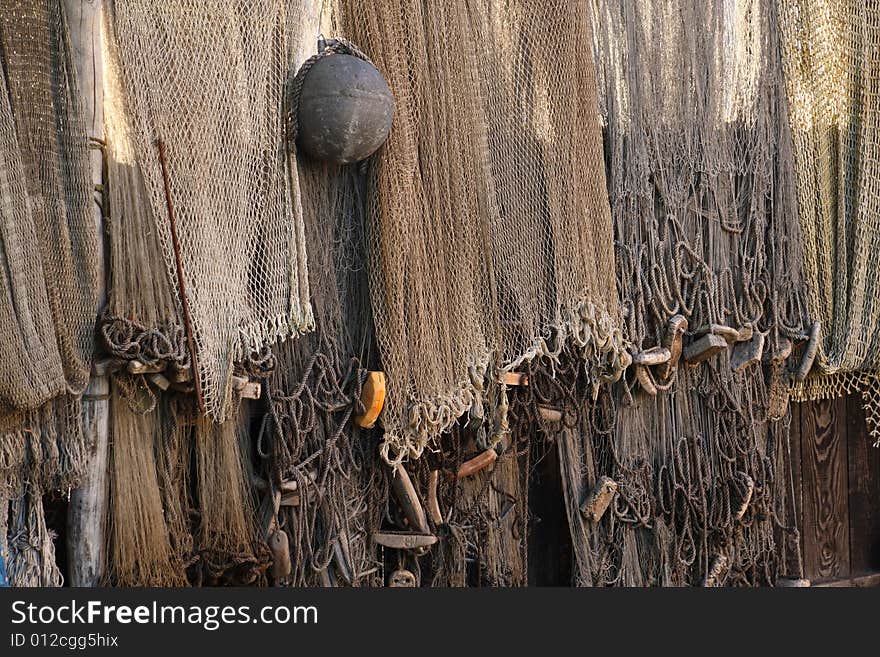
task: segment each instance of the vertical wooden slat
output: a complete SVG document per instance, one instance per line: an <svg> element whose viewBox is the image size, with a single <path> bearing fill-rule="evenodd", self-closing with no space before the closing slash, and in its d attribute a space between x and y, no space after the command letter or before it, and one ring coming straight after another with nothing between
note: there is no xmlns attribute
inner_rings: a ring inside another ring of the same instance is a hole
<svg viewBox="0 0 880 657"><path fill-rule="evenodd" d="M68 580L74 586L98 586L103 575L105 564L104 524L108 499L109 383L107 376L93 375L85 392L83 403L83 428L91 449L88 469L80 487L71 492L67 523L68 534L67 539L69 569ZM101 0L64 0L73 58L76 67L87 133L91 137L103 140L103 70L101 40ZM95 314L99 314L106 298L104 257L99 259L99 299ZM102 158L100 150L93 150L91 157L93 183L102 184ZM94 208L97 235L104 236L103 221L99 207L96 203Z"/></svg>
<svg viewBox="0 0 880 657"><path fill-rule="evenodd" d="M848 494L845 413L846 399L816 401L802 407L802 456L804 515L803 537L805 574L807 578L818 581L846 577L850 574L849 551Z"/></svg>
<svg viewBox="0 0 880 657"><path fill-rule="evenodd" d="M874 448L867 432L864 411L860 395L852 395L847 400L847 438L849 497L849 521L851 570L853 576L880 571L880 449Z"/></svg>

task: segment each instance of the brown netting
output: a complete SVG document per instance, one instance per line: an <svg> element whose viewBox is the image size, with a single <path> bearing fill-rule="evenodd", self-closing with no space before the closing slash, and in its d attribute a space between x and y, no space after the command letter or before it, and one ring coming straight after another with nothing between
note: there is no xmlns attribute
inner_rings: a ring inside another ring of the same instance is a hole
<svg viewBox="0 0 880 657"><path fill-rule="evenodd" d="M791 345L806 343L811 327L805 296L799 225L791 172L791 150L774 7L770 1L705 3L694 0L645 2L592 1L610 201L617 245L618 283L629 337L636 353L664 345L671 320L679 314L689 321L685 347L709 333L722 345L722 353L700 364L636 369L623 386L594 404L573 404L577 420L558 439L577 564L576 581L581 584L772 585L779 573L798 568L787 439L787 410L791 373L800 369L802 350ZM598 524L586 519L579 507L603 475L619 485L612 505ZM735 372L728 347L756 355L751 364ZM543 380L534 372L529 385L540 389Z"/></svg>
<svg viewBox="0 0 880 657"><path fill-rule="evenodd" d="M88 382L97 305L98 235L92 212L92 196L87 137L79 105L76 79L63 9L59 0L27 1L3 0L0 4L0 263L0 323L4 336L0 350L0 478L0 503L11 582L16 586L61 585L61 575L55 564L53 534L46 526L42 495L48 490L69 488L80 476L89 454L82 429L80 395Z"/></svg>
<svg viewBox="0 0 880 657"><path fill-rule="evenodd" d="M600 135L595 110L594 77L589 18L585 3L549 2L424 3L414 0L383 0L367 3L342 0L338 33L365 51L387 79L395 99L394 127L371 168L368 247L377 337L388 382L383 456L391 462L420 455L428 442L450 428L464 412L489 427L483 442L493 443L507 432L505 393L497 384L498 375L540 355L556 356L566 342L576 345L593 383L616 377L625 364L613 268L612 233L605 192Z"/></svg>
<svg viewBox="0 0 880 657"><path fill-rule="evenodd" d="M880 248L880 137L880 8L875 3L846 0L831 3L821 0L795 0L778 3L783 47L785 80L793 138L797 194L803 234L804 268L809 287L810 310L822 324L823 333L815 374L794 391L799 399L833 398L860 389L864 396L871 435L880 443L880 314L880 271L876 265L876 254Z"/></svg>
<svg viewBox="0 0 880 657"><path fill-rule="evenodd" d="M5 516L8 507L9 525L7 529L6 561L8 578L11 586L20 587L57 587L63 585L63 578L55 558L54 532L47 527L43 502L43 492L38 486L26 483L10 498L8 504L0 504L0 508ZM0 503L5 502L0 495Z"/></svg>
<svg viewBox="0 0 880 657"><path fill-rule="evenodd" d="M668 319L679 312L688 319L691 332L713 323L768 332L768 351L786 339L803 340L807 314L800 251L800 235L793 187L791 145L782 90L778 39L769 1L749 3L637 2L613 3L595 0L601 109L606 129L609 197L615 222L619 268L629 336L639 350L659 344Z"/></svg>
<svg viewBox="0 0 880 657"><path fill-rule="evenodd" d="M186 546L174 545L172 540L189 532L189 517L180 518L189 511L186 502L186 482L189 478L189 458L179 459L180 452L175 440L177 432L168 430L163 419L170 417L170 409L166 403L147 413L137 413L127 399L119 394L118 384L113 384L110 431L113 437L109 465L109 501L107 536L108 571L106 575L108 582L123 586L180 586L186 583L184 558L191 552L191 537Z"/></svg>
<svg viewBox="0 0 880 657"><path fill-rule="evenodd" d="M196 412L192 399L178 395L163 395L157 400L145 385L132 384L127 374L113 377L111 408L110 506L108 513L106 582L118 586L265 585L265 572L270 562L267 547L262 543L257 526L256 501L253 494L254 471L251 461L252 441L248 430L250 422L246 407L235 407L235 418L218 425Z"/></svg>
<svg viewBox="0 0 880 657"><path fill-rule="evenodd" d="M425 564L403 564L419 573L422 586L443 587L497 587L526 586L528 578L529 486L531 433L528 426L514 426L511 431L519 438L502 453L491 467L458 481L454 476L462 462L480 453L478 433L474 427L456 426L441 442L442 449L409 466L419 494L423 500L429 500L432 471L436 477L437 506L441 519L439 523L431 518L432 530L440 539ZM511 418L517 417L515 397L511 403ZM386 555L386 560L392 568L395 562Z"/></svg>
<svg viewBox="0 0 880 657"><path fill-rule="evenodd" d="M766 423L765 389L761 377L738 377L720 384L715 368L681 371L675 391L637 401L635 406L620 407L620 400L608 396L579 408L577 424L560 432L558 441L569 523L572 534L575 562L574 584L584 586L768 586L785 574L799 576L800 562L791 475L788 438L790 416L776 423ZM603 477L610 477L618 486L610 506L597 524L580 509Z"/></svg>
<svg viewBox="0 0 880 657"><path fill-rule="evenodd" d="M62 392L80 393L88 381L93 342L92 332L97 306L97 230L93 219L87 136L78 103L78 92L62 7L56 0L18 2L3 0L0 13L0 62L2 66L2 97L0 101L0 216L3 244L3 293L0 315L5 336L0 355L5 368L0 385L0 409L31 409Z"/></svg>
<svg viewBox="0 0 880 657"><path fill-rule="evenodd" d="M174 363L183 369L191 366L183 323L178 309L174 284L163 258L162 248L150 202L149 193L134 151L134 137L119 83L118 62L104 40L104 116L105 138L104 157L106 176L102 212L109 245L108 288L108 305L99 324L99 342L104 351L117 358L137 360L147 365Z"/></svg>
<svg viewBox="0 0 880 657"><path fill-rule="evenodd" d="M139 169L126 171L134 194L148 197L149 207L134 210L149 215L175 296L175 314L167 304L145 311L147 316L133 318L143 327L164 332L175 355L179 353L180 325L195 344L188 352L198 373L195 390L205 413L221 422L230 410L232 365L268 345L310 329L313 322L309 300L304 239L295 166L287 162L282 137L283 89L299 45L301 6L279 0L244 0L153 3L145 0L114 0L106 3L105 39L110 53L109 86L122 96L113 105L127 113L130 145L116 143L114 155L121 164Z"/></svg>
<svg viewBox="0 0 880 657"><path fill-rule="evenodd" d="M277 527L288 535L292 570L282 581L295 586L328 584L363 586L382 584L371 534L379 526L388 490L384 464L378 460L378 431L358 428L353 419L362 409L360 402L361 387L374 353L364 242L365 179L358 166L337 167L303 159L298 163L316 328L314 333L278 346L276 373L266 381L268 408L259 433L257 451L262 458L266 480L265 505L269 511L273 495L281 495L281 507L272 515Z"/></svg>

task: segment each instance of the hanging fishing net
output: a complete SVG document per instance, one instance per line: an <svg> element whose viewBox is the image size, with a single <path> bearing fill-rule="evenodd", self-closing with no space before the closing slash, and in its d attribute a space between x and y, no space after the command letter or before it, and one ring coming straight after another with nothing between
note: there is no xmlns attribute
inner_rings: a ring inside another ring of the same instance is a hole
<svg viewBox="0 0 880 657"><path fill-rule="evenodd" d="M118 386L113 385L110 430L113 437L110 449L109 476L109 502L107 533L107 583L123 586L180 586L186 584L185 567L192 558L192 539L188 516L187 485L189 478L190 449L182 446L181 434L174 425L171 406L165 402L146 414L134 411L126 396L119 395Z"/></svg>
<svg viewBox="0 0 880 657"><path fill-rule="evenodd" d="M42 496L49 490L70 488L82 474L88 452L82 428L80 394L88 383L97 303L98 246L93 214L87 137L78 101L78 91L63 10L60 1L23 2L4 0L0 5L0 239L2 263L0 317L4 333L0 354L3 371L0 381L0 514L3 518L5 553L13 586L60 585L62 577L55 563L54 534L47 528Z"/></svg>
<svg viewBox="0 0 880 657"><path fill-rule="evenodd" d="M107 102L112 111L126 115L115 123L113 154L129 181L131 197L123 206L129 211L117 218L151 226L151 230L136 239L144 241L144 252L128 253L130 260L117 264L115 276L131 278L138 270L157 287L161 273L151 254L161 252L167 279L158 287L174 289L174 302L134 308L144 314L111 315L105 319L104 339L120 351L157 349L150 355L180 364L185 358L181 344L185 343L201 408L215 421L223 421L231 408L233 363L245 361L269 345L310 329L313 321L308 296L304 239L295 166L288 165L282 138L283 89L299 45L301 6L275 0L252 0L155 3L138 0L117 0L106 3L105 38L109 55L107 88L120 94ZM144 208L137 200L145 196L149 202ZM141 258L150 262L141 271Z"/></svg>
<svg viewBox="0 0 880 657"><path fill-rule="evenodd" d="M880 123L880 70L880 10L872 3L847 1L832 3L808 0L778 3L785 75L793 137L797 195L803 233L804 269L809 286L810 311L822 322L822 338L817 361L819 370L795 390L797 397L806 399L829 398L860 390L864 396L871 435L880 442L880 313L878 271L874 257L880 247L880 192L877 187L880 147L876 137Z"/></svg>
<svg viewBox="0 0 880 657"><path fill-rule="evenodd" d="M420 455L428 442L450 428L465 413L488 429L481 442L495 444L507 431L507 402L498 375L542 354L556 357L564 344L575 344L594 384L615 378L625 364L613 267L612 234L604 186L600 135L595 111L594 70L590 49L577 46L591 41L587 9L583 3L549 2L422 3L410 0L384 0L368 3L341 1L338 32L366 52L386 78L394 96L395 116L390 137L370 166L368 245L372 302L382 363L388 381L383 456L391 462Z"/></svg>
<svg viewBox="0 0 880 657"><path fill-rule="evenodd" d="M340 167L303 159L298 163L316 330L299 340L278 345L275 374L266 381L268 406L256 441L266 485L262 492L267 541L277 532L283 532L289 549L290 573L277 573L275 582L298 586L374 586L383 583L371 535L379 526L388 494L386 466L378 460L378 431L360 428L354 419L364 411L360 400L367 369L375 359L364 247L365 178L356 165Z"/></svg>
<svg viewBox="0 0 880 657"><path fill-rule="evenodd" d="M88 381L93 340L92 336L97 304L97 232L92 215L92 200L87 137L78 104L78 93L62 8L58 2L19 2L4 0L0 17L0 60L2 64L2 97L0 101L0 215L3 244L3 300L0 311L5 336L0 352L5 371L0 384L0 410L32 409L62 392L80 393Z"/></svg>
<svg viewBox="0 0 880 657"><path fill-rule="evenodd" d="M153 404L146 404L144 389L131 390L115 375L111 389L111 431L108 523L106 533L108 562L105 583L117 586L170 586L265 585L270 552L258 533L249 415L245 407L234 408L234 418L224 423L214 423L199 413L191 397L163 395Z"/></svg>
<svg viewBox="0 0 880 657"><path fill-rule="evenodd" d="M617 247L618 284L635 365L624 386L577 412L578 420L558 442L577 563L576 581L583 584L675 585L770 584L798 560L785 552L795 541L787 441L788 395L792 379L810 364L809 336L814 333L807 308L787 117L774 8L770 2L612 2L592 1L600 106L605 135L608 190ZM617 484L612 505L598 521L586 502L600 495L603 476Z"/></svg>

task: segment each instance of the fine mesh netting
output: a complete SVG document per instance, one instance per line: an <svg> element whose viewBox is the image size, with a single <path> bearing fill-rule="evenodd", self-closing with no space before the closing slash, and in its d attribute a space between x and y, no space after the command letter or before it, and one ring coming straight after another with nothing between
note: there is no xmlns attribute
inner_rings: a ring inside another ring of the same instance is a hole
<svg viewBox="0 0 880 657"><path fill-rule="evenodd" d="M576 583L594 585L765 585L798 568L788 445L788 392L792 373L801 367L801 348L811 329L805 294L798 219L791 173L791 152L774 9L772 2L627 1L593 0L592 7L610 201L615 230L619 290L636 363L650 349L670 346L670 327L687 322L684 335L685 357L677 366L635 367L623 388L578 411L579 424L562 432L558 444L577 567ZM604 475L618 483L614 501L600 524L585 518L579 507ZM696 349L701 339L714 339L718 353L700 362Z"/></svg>
<svg viewBox="0 0 880 657"><path fill-rule="evenodd" d="M141 195L139 177L143 180L153 225L175 295L176 318L167 305L148 311L156 316L135 319L143 327L167 330L166 326L149 326L148 319L168 323L176 319L195 344L187 350L196 372L196 393L203 411L218 422L224 420L232 399L230 381L232 365L272 343L310 329L312 322L296 168L287 165L282 136L282 93L299 45L301 6L276 0L251 0L154 3L140 0L116 0L106 3L105 37L110 55L109 76L119 76L107 86L121 93L112 106L127 113L130 144L114 144L114 156L125 166L137 166L137 172L128 171L134 193ZM180 345L180 334L173 331L168 345ZM148 211L131 203L137 213Z"/></svg>
<svg viewBox="0 0 880 657"><path fill-rule="evenodd" d="M93 344L92 332L97 306L97 232L92 216L92 199L87 139L78 101L78 94L62 8L57 1L19 2L4 0L0 14L0 77L0 218L2 222L3 302L0 306L0 319L4 334L0 354L4 369L0 381L0 410L32 409L63 392L80 393L87 383Z"/></svg>
<svg viewBox="0 0 880 657"><path fill-rule="evenodd" d="M0 360L0 513L3 519L0 545L5 552L11 583L16 586L61 585L61 574L55 562L54 534L46 524L43 496L47 490L70 488L79 478L89 457L81 420L80 395L88 380L93 344L93 328L97 309L98 235L92 213L92 193L87 138L78 98L78 90L64 13L59 0L28 2L0 1L0 262L0 326L3 332Z"/></svg>
<svg viewBox="0 0 880 657"><path fill-rule="evenodd" d="M785 79L793 138L797 194L802 225L805 275L810 285L810 310L822 322L823 336L817 360L819 370L796 391L798 397L810 399L837 396L859 389L864 393L871 436L880 442L880 384L876 375L880 369L880 281L875 257L880 245L880 132L880 9L875 4L846 0L834 3L817 0L796 0L778 3L783 45Z"/></svg>
<svg viewBox="0 0 880 657"><path fill-rule="evenodd" d="M666 3L595 2L602 116L607 128L608 189L616 231L618 261L629 336L639 349L657 345L669 318L679 313L687 317L691 331L712 324L768 331L768 350L787 339L802 339L807 314L799 249L800 237L791 171L791 146L785 111L775 23L770 17L770 2Z"/></svg>
<svg viewBox="0 0 880 657"><path fill-rule="evenodd" d="M505 393L497 384L498 374L542 354L555 358L566 343L576 344L593 383L616 377L624 364L614 277L611 226L605 194L600 135L595 111L594 68L589 48L590 26L584 3L550 2L424 3L412 0L383 0L367 3L344 0L340 5L339 32L366 52L387 79L395 100L394 124L388 141L374 159L369 200L368 245L376 334L388 382L383 455L392 462L419 455L430 440L449 428L465 413L489 427L481 442L494 443L507 432Z"/></svg>
<svg viewBox="0 0 880 657"><path fill-rule="evenodd" d="M164 260L160 235L151 206L148 188L134 152L134 136L120 85L119 65L105 38L103 58L106 73L103 77L104 91L105 160L107 181L102 207L108 240L108 304L99 326L100 345L108 354L121 359L135 359L147 365L171 362L184 369L191 366L183 320L179 311L174 280Z"/></svg>

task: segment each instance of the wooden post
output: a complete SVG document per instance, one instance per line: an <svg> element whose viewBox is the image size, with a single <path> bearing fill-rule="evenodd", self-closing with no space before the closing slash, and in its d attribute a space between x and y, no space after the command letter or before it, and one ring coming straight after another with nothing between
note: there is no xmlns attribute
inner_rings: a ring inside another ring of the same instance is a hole
<svg viewBox="0 0 880 657"><path fill-rule="evenodd" d="M109 376L93 374L85 393L83 403L83 429L92 450L86 475L80 487L71 492L68 514L68 536L67 541L69 572L69 583L73 586L98 586L105 570L104 529L108 500ZM103 140L103 104L101 22L101 0L64 0L73 58L77 70L79 87L88 136ZM99 276L99 297L96 315L105 304L106 294L103 229L100 208L95 203L95 221L100 241ZM102 184L102 153L94 148L91 152L92 181L97 185Z"/></svg>

